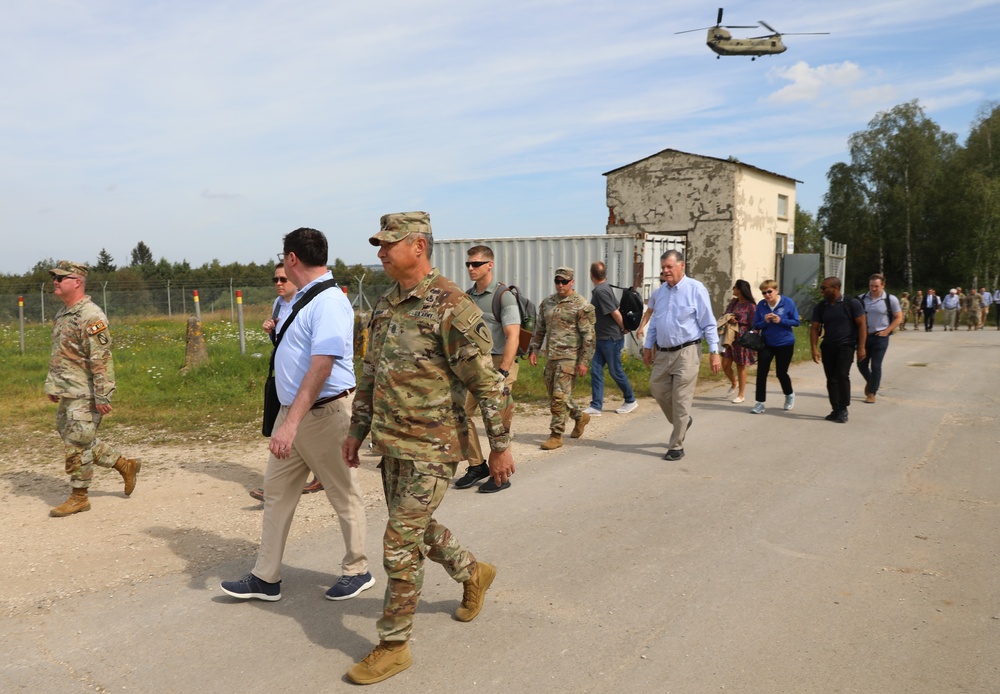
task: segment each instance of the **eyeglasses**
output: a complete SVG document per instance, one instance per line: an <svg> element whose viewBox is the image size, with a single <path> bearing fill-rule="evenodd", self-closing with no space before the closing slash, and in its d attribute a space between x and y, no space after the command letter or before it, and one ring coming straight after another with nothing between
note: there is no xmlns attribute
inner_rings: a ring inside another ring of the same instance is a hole
<svg viewBox="0 0 1000 694"><path fill-rule="evenodd" d="M276 276L272 277L272 282L276 284L278 283L282 283L283 284L289 281L290 280L286 277L281 277Z"/></svg>
<svg viewBox="0 0 1000 694"><path fill-rule="evenodd" d="M467 261L464 265L468 268L478 268L492 261Z"/></svg>
<svg viewBox="0 0 1000 694"><path fill-rule="evenodd" d="M81 279L79 277L67 275L63 276L50 273L52 280L57 283L61 283L64 280L70 279L75 280Z"/></svg>
<svg viewBox="0 0 1000 694"><path fill-rule="evenodd" d="M555 278L554 280L555 284L560 285L567 285L572 282L572 280L561 278Z"/></svg>
<svg viewBox="0 0 1000 694"><path fill-rule="evenodd" d="M764 290L763 293L765 295L769 295L775 292L773 291L775 290L769 289L768 290Z"/></svg>
<svg viewBox="0 0 1000 694"><path fill-rule="evenodd" d="M277 256L279 263L283 263L285 259L286 254L283 252L277 254Z"/></svg>

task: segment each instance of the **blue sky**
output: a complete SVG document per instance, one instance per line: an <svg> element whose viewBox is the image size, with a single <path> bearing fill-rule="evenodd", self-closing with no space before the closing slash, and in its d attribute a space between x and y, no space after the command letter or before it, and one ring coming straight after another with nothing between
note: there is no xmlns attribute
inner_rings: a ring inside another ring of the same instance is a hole
<svg viewBox="0 0 1000 694"><path fill-rule="evenodd" d="M0 1L0 233L3 239L0 272L21 274L45 257L94 261L102 246L122 265L139 240L170 261L268 262L280 248L280 236L301 225L326 231L333 256L365 264L376 261L367 240L387 211L429 210L436 236L446 238L603 233L607 217L604 172L667 148L739 160L804 181L798 188L799 204L815 213L826 189L825 173L833 163L847 159L846 140L881 111L916 98L936 122L963 142L980 105L1000 98L998 5L987 1L745 2L726 6L725 23L750 24L762 19L782 32L829 31L831 36L789 36L787 53L758 59L715 57L704 44L704 31L676 36L673 32L713 25L718 4L635 0L472 0L384 0L374 3L335 3L323 0ZM734 36L767 33L733 29Z"/></svg>

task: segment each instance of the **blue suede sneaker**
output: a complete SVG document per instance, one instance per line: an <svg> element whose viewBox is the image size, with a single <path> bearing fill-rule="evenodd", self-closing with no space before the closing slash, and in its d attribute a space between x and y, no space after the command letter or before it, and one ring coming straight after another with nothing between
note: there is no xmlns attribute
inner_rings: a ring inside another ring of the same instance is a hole
<svg viewBox="0 0 1000 694"><path fill-rule="evenodd" d="M349 599L355 597L365 590L371 588L375 583L375 579L368 571L363 574L348 576L343 576L327 591L325 595L327 599L336 601Z"/></svg>
<svg viewBox="0 0 1000 694"><path fill-rule="evenodd" d="M221 581L221 588L227 594L238 599L258 599L266 601L277 601L281 599L280 588L281 581L273 583L264 581L250 573L237 581Z"/></svg>

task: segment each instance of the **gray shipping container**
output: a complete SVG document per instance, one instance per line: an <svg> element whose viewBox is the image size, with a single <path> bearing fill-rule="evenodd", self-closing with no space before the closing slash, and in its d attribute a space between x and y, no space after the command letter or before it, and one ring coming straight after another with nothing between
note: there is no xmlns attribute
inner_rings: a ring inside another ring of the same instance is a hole
<svg viewBox="0 0 1000 694"><path fill-rule="evenodd" d="M488 245L495 255L495 277L506 284L517 286L523 294L537 304L555 291L553 281L555 270L562 266L572 267L576 274L576 290L589 299L592 286L589 277L589 264L599 260L607 264L609 282L620 287L635 286L646 300L659 284L659 256L668 249L685 250L685 237L681 236L596 234L590 235L539 237L519 237L480 239L435 239L432 264L461 287L467 288L471 285L465 265L468 249L476 245Z"/></svg>

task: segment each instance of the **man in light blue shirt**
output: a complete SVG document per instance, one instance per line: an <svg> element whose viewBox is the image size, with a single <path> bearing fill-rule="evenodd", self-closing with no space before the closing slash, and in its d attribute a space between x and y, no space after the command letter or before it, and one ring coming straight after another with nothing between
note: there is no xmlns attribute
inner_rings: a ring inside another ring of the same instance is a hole
<svg viewBox="0 0 1000 694"><path fill-rule="evenodd" d="M317 229L299 228L284 237L284 268L290 281L300 288L292 304L298 313L284 320L289 321L275 352L274 368L277 394L281 407L274 424L264 482L264 505L262 535L256 563L252 571L238 581L223 581L221 587L226 594L241 599L280 600L281 560L291 522L310 470L318 477L338 518L346 550L341 563L342 575L326 593L328 600L348 600L374 585L364 548L366 523L363 501L356 471L345 464L339 453L349 428L356 383L353 365L353 308L327 268L328 248L325 236ZM308 303L302 303L313 288L319 289Z"/></svg>
<svg viewBox="0 0 1000 694"><path fill-rule="evenodd" d="M717 326L707 290L701 282L685 276L685 263L683 253L670 249L661 256L661 276L665 281L650 298L648 306L653 311L644 343L643 359L647 366L651 366L650 387L652 394L673 427L664 461L679 461L684 455L683 445L686 433L693 421L690 414L701 361L701 339L708 341L712 373L719 373L721 366Z"/></svg>

